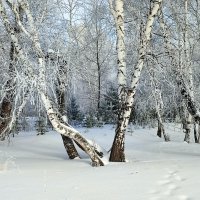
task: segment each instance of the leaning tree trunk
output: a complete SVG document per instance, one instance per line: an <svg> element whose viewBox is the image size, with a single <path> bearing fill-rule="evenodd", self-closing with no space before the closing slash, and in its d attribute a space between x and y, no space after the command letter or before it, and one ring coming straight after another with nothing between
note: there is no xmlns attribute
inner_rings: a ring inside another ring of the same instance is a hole
<svg viewBox="0 0 200 200"><path fill-rule="evenodd" d="M46 81L45 72L46 68L45 67L45 57L43 53L41 48L37 31L34 25L34 21L32 16L30 10L27 0L22 0L18 2L26 14L27 18L27 22L29 26L31 34L26 30L19 18L18 18L18 24L23 32L27 35L32 42L33 46L33 50L34 50L37 56L39 68L40 69L39 73L37 89L41 97L41 99L47 112L48 117L53 126L58 133L66 136L72 139L80 145L89 156L91 158L93 166L103 166L105 163L102 158L104 154L101 150L99 146L95 144L93 144L83 137L80 133L70 126L60 118L59 119L59 114L53 106L53 102L51 102L47 93ZM27 68L28 73L25 75L31 80L36 78L36 75L34 73L31 62L25 57L23 50L20 45L17 38L13 28L10 22L6 13L4 5L1 0L0 1L0 12L3 23L15 47L19 59L24 63ZM14 4L11 8L16 17L18 13Z"/></svg>
<svg viewBox="0 0 200 200"><path fill-rule="evenodd" d="M94 146L87 141L80 133L58 118L58 114L53 107L52 103L49 99L47 94L46 94L40 89L39 88L39 92L44 105L47 111L47 114L49 119L56 131L62 135L64 135L72 139L79 144L82 148L90 157L92 161L92 165L95 166L104 166L105 163L104 162L101 157L103 157L103 152L99 152L99 150Z"/></svg>
<svg viewBox="0 0 200 200"><path fill-rule="evenodd" d="M62 63L57 63L59 64L58 85L56 89L57 98L59 111L62 116L66 115L65 114L64 111L66 107L65 104L65 86L66 76L64 66L64 61L62 65L60 64ZM80 158L78 157L80 157L77 151L71 138L70 138L65 135L62 135L61 133L61 135L65 149L70 159ZM58 62L63 62L59 60L58 58Z"/></svg>
<svg viewBox="0 0 200 200"><path fill-rule="evenodd" d="M135 95L142 69L143 69L144 60L146 55L147 48L151 37L152 26L161 4L162 0L152 1L153 5L149 13L146 24L145 28L144 33L141 33L141 42L139 50L139 57L136 65L132 74L131 85L129 89L125 86L127 85L126 80L126 67L125 56L126 52L124 40L125 39L124 16L124 12L123 8L124 4L124 0L115 0L115 10L112 4L112 0L109 0L110 8L115 21L116 28L117 34L117 46L118 62L117 60L118 66L118 81L119 89L118 87L119 105L119 111L118 118L117 127L115 131L115 136L111 150L110 161L119 162L125 162L124 146L125 140L125 134L128 124L133 104Z"/></svg>

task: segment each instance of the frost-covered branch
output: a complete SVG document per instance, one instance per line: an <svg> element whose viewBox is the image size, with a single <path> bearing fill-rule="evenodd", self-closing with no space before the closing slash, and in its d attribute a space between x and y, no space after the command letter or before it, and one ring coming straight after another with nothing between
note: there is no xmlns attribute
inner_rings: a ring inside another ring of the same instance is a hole
<svg viewBox="0 0 200 200"><path fill-rule="evenodd" d="M123 9L124 5L124 0L115 0L115 11L112 5L112 0L110 0L110 9L113 14L115 22L117 34L117 38L118 66L118 78L119 90L118 94L121 101L121 107L119 110L118 122L116 130L116 134L114 140L111 151L110 161L116 161L125 162L124 146L125 136L125 132L127 128L134 100L135 93L137 88L141 73L144 64L144 60L147 52L147 48L151 38L152 26L154 22L161 5L162 0L152 1L153 5L148 15L144 30L141 34L141 41L139 49L139 56L136 65L132 74L131 83L130 88L125 88L126 84L126 67L125 56L126 52L124 40L125 35L124 30L124 13Z"/></svg>
<svg viewBox="0 0 200 200"><path fill-rule="evenodd" d="M72 139L78 143L90 157L92 161L92 166L103 166L105 163L99 155L101 154L100 152L96 153L97 150L77 131L69 126L61 119L59 119L59 113L54 109L53 104L50 99L47 93L47 84L45 74L46 69L45 66L45 59L39 40L38 34L36 29L34 25L34 21L31 14L28 4L27 0L22 0L18 2L24 11L26 13L31 31L34 50L37 56L38 61L38 65L40 70L38 81L37 89L40 95L50 121L57 132L66 136ZM15 47L18 53L18 57L22 60L28 69L30 73L26 74L29 78L30 77L34 76L31 63L24 55L23 50L20 45L13 28L10 23L3 5L2 0L0 0L0 9L1 17L3 21L5 27L12 40Z"/></svg>
<svg viewBox="0 0 200 200"><path fill-rule="evenodd" d="M196 103L195 102L193 93L191 89L190 90L190 85L188 85L186 79L185 81L184 75L180 67L179 66L179 62L178 62L176 54L172 44L169 38L169 34L167 30L166 23L165 25L164 18L162 13L161 11L160 20L160 25L165 43L166 54L169 56L172 66L172 70L174 73L176 77L176 81L180 89L181 94L182 96L185 100L187 108L189 112L193 117L195 120L200 121L200 113L199 108L198 108Z"/></svg>

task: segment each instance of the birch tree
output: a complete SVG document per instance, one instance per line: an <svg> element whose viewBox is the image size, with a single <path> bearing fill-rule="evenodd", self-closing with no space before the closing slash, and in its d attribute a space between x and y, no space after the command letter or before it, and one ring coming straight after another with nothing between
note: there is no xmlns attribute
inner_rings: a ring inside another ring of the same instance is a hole
<svg viewBox="0 0 200 200"><path fill-rule="evenodd" d="M175 2L172 2L171 7L170 5L172 12L172 18L175 22L177 31L178 39L178 44L179 42L177 49L179 52L179 67L185 77L186 81L188 82L189 90L191 91L191 95L194 96L193 72L193 68L191 58L190 44L188 35L189 31L189 20L188 22L189 17L189 13L188 9L189 3L188 5L188 0L184 0L184 1L179 3L177 6ZM184 139L188 144L190 141L191 129L192 121L193 121L192 117L188 111L187 110L184 100L183 99L182 106L182 114L181 119L182 117L183 128L185 133L185 137ZM180 14L178 13L182 13L182 17Z"/></svg>
<svg viewBox="0 0 200 200"><path fill-rule="evenodd" d="M159 87L159 83L156 77L156 74L154 68L152 66L153 64L155 67L156 63L151 63L151 67L150 66L149 72L151 83L151 88L155 104L155 105L157 116L158 123L157 136L161 138L163 136L165 141L167 142L170 141L170 137L169 136L165 131L165 129L163 119L163 110L164 104L162 99L162 95L161 91Z"/></svg>
<svg viewBox="0 0 200 200"><path fill-rule="evenodd" d="M195 101L193 93L192 93L190 85L185 77L185 75L181 69L179 65L178 56L173 44L170 39L170 34L167 28L166 24L164 20L163 14L161 11L160 21L160 25L162 32L165 44L165 52L169 57L171 64L171 68L173 72L176 77L176 81L178 86L180 90L180 92L185 102L186 107L191 116L193 117L195 121L199 124L200 120L200 115L199 108L196 101L195 103Z"/></svg>
<svg viewBox="0 0 200 200"><path fill-rule="evenodd" d="M10 62L8 71L8 75L9 77L5 85L5 93L3 99L1 103L0 116L0 134L1 140L4 140L6 135L7 136L8 136L11 130L11 128L14 122L12 120L12 112L14 109L14 102L16 95L16 83L16 73L15 66L18 61L17 60L17 54L13 43L11 40L10 47ZM16 37L20 38L19 37L20 33L20 30L16 22L16 18L14 24L14 30ZM15 8L18 10L20 20L22 21L23 16L23 12L20 6ZM11 6L10 3L9 6Z"/></svg>
<svg viewBox="0 0 200 200"><path fill-rule="evenodd" d="M29 5L27 1L23 0L14 2L7 0L12 6L12 11L15 15L17 19L17 22L21 30L25 33L32 43L33 45L32 47L36 55L38 68L39 68L39 74L37 83L36 87L39 94L46 110L49 119L53 126L57 132L66 136L72 139L78 143L82 148L90 157L92 161L92 166L102 166L105 164L102 158L104 153L97 148L100 147L93 144L83 137L80 133L70 126L60 118L58 113L53 105L53 103L50 99L49 95L47 91L47 84L45 74L45 57L43 52L41 46L38 33L36 28L34 24L34 20L30 11ZM5 9L4 4L1 0L0 3L0 12L2 20L6 30L10 36L17 53L18 53L18 58L24 63L27 68L28 72L26 75L30 80L32 80L37 77L32 69L32 65L31 61L27 59L24 55L23 49L20 45L13 28L10 22ZM20 5L26 15L29 29L25 27L18 17L19 14L16 9L16 5Z"/></svg>
<svg viewBox="0 0 200 200"><path fill-rule="evenodd" d="M128 124L132 107L134 100L134 98L138 84L142 69L143 69L144 61L146 55L149 42L151 38L152 27L153 23L161 5L162 0L155 1L151 1L152 5L153 4L148 15L146 23L143 29L144 30L141 34L141 41L139 49L139 57L138 55L136 66L135 65L131 77L131 83L129 87L127 87L126 63L125 59L126 53L125 43L124 12L124 0L115 0L113 5L113 0L110 0L110 8L114 18L116 28L117 36L117 46L118 62L117 60L118 66L118 86L119 84L118 93L120 105L118 119L117 127L115 132L115 136L111 151L110 157L110 161L114 161L125 162L124 146L125 140L125 134Z"/></svg>
<svg viewBox="0 0 200 200"><path fill-rule="evenodd" d="M184 59L185 67L185 73L188 80L189 89L191 92L192 98L194 98L194 91L193 76L193 72L190 53L189 47L190 48L189 44L188 29L188 0L185 0L184 3L184 28L183 32L184 50L184 55L185 61ZM189 143L190 141L190 136L192 121L193 121L192 117L190 113L188 113L187 116L185 130L186 131L184 141L185 141Z"/></svg>
<svg viewBox="0 0 200 200"><path fill-rule="evenodd" d="M82 81L79 85L83 85L84 89L81 89L84 91L79 91L77 95L81 94L81 98L87 99L87 102L84 102L85 108L89 103L89 107L87 110L89 114L94 113L94 117L101 121L102 102L106 89L107 85L106 84L110 78L112 68L114 68L111 64L112 61L111 56L113 52L113 38L112 31L113 27L109 25L110 14L107 5L104 1L98 0L93 0L91 1L85 1L84 11L84 15L80 17L82 17L83 22L79 25L82 31L81 36L76 39L79 45L77 49L80 53L80 56L76 59L78 60L76 72L78 68L80 76L78 78ZM78 85L77 80L75 85ZM77 86L75 87L81 87Z"/></svg>
<svg viewBox="0 0 200 200"><path fill-rule="evenodd" d="M62 55L58 54L52 50L46 55L46 59L48 63L54 65L54 68L56 64L58 67L56 85L56 95L58 107L58 110L61 115L62 118L66 120L67 120L66 106L66 101L65 94L66 90L65 88L67 87L65 83L67 82L67 60L66 62ZM64 146L68 155L70 159L74 159L79 157L79 155L73 143L72 139L66 136L61 134Z"/></svg>

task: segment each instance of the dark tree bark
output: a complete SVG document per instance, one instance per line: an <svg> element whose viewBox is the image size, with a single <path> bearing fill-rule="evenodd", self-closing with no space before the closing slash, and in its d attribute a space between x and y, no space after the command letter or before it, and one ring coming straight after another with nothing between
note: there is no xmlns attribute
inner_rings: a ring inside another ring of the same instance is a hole
<svg viewBox="0 0 200 200"><path fill-rule="evenodd" d="M185 105L184 99L183 98L181 104L183 105L180 108L180 114L182 126L183 131L185 135L184 140L185 142L190 143L191 131L191 123L192 121L191 116L188 111L186 106ZM181 95L180 98L182 98ZM194 128L195 130L195 127Z"/></svg>
<svg viewBox="0 0 200 200"><path fill-rule="evenodd" d="M34 22L27 0L22 0L18 2L25 12L30 26L32 30L33 35L28 35L33 43L33 49L37 55L37 58L40 71L39 75L39 79L37 90L40 95L42 101L46 110L48 118L57 132L66 136L72 139L78 143L85 151L90 157L92 161L92 166L103 166L105 163L102 158L102 155L100 158L99 154L104 153L100 150L100 147L95 144L91 143L85 138L76 130L70 126L69 126L67 122L64 122L60 116L58 110L54 108L53 103L50 99L48 94L46 93L47 89L46 84L47 86L47 81L45 75L45 68L46 70L45 62L45 58L39 42L39 39L36 27L34 26ZM8 32L18 54L19 59L25 63L27 68L28 74L27 72L26 76L31 79L33 73L32 67L32 63L24 56L24 52L19 43L18 38L17 38L9 20L8 19L4 5L0 0L0 11L2 20L7 32ZM17 14L14 5L12 7L13 12ZM97 155L96 151L100 152ZM28 32L25 29L24 32Z"/></svg>
<svg viewBox="0 0 200 200"><path fill-rule="evenodd" d="M125 162L125 155L124 151L125 135L134 101L136 91L139 81L144 64L145 59L147 52L148 45L151 39L152 27L156 16L161 6L162 0L152 1L153 3L152 7L148 15L146 23L143 31L141 31L141 38L140 42L139 53L136 65L134 66L134 70L131 75L130 87L127 87L126 64L126 56L125 40L124 42L125 37L124 14L124 1L120 0L115 0L115 9L113 6L113 1L109 0L111 11L115 20L117 36L117 44L118 62L117 60L118 66L118 89L119 103L121 107L119 110L120 113L118 119L117 128L115 132L115 136L111 151L110 157L110 161L115 162Z"/></svg>
<svg viewBox="0 0 200 200"><path fill-rule="evenodd" d="M195 123L194 124L194 135L195 143L198 143L198 131L196 126L198 125ZM199 127L198 128L199 130Z"/></svg>
<svg viewBox="0 0 200 200"><path fill-rule="evenodd" d="M14 67L15 54L15 49L13 44L11 41L10 56L10 63L8 73L10 77L8 81L6 82L5 89L6 92L1 105L0 115L1 119L0 124L0 136L1 140L4 140L6 135L9 135L10 129L9 131L9 127L8 127L11 120L12 104L14 98L14 94L15 88L13 80L14 78Z"/></svg>
<svg viewBox="0 0 200 200"><path fill-rule="evenodd" d="M99 121L99 115L101 103L100 101L101 97L101 77L100 68L98 64L98 103L97 107L98 111L98 115L97 116Z"/></svg>
<svg viewBox="0 0 200 200"><path fill-rule="evenodd" d="M10 50L10 62L8 71L9 77L9 78L6 83L5 88L5 95L2 101L2 103L0 109L0 118L1 116L0 123L0 139L3 140L4 140L6 136L8 136L11 130L10 125L9 127L12 117L13 102L15 97L15 91L16 87L14 81L16 75L15 74L15 65L17 61L17 54L14 43L12 42L11 41ZM20 34L20 30L15 19L14 32L17 36L18 35ZM18 9L19 17L22 22L23 19L23 11L20 5L17 9ZM8 2L8 4L11 8L13 6Z"/></svg>
<svg viewBox="0 0 200 200"><path fill-rule="evenodd" d="M190 135L191 131L189 127L188 129L189 125L187 121L186 120L185 128L186 126L185 130L185 134L184 141L188 143L190 143Z"/></svg>
<svg viewBox="0 0 200 200"><path fill-rule="evenodd" d="M111 152L110 156L109 161L114 162L125 162L124 143L125 145L124 138L125 132L121 130L119 130L118 132L116 128L116 132L117 134L115 136L111 150ZM120 128L120 124L119 123L117 127L118 129ZM120 138L119 136L120 133Z"/></svg>
<svg viewBox="0 0 200 200"><path fill-rule="evenodd" d="M161 138L162 136L162 129L161 124L158 119L158 127L157 132L157 136Z"/></svg>
<svg viewBox="0 0 200 200"><path fill-rule="evenodd" d="M129 120L130 116L130 114L126 115L123 114L126 112L130 113L132 108L132 104L121 103L121 105L119 105L118 118L117 127L115 130L115 135L111 150L110 156L109 160L112 162L125 162L125 155L124 151L125 141L125 135L127 124ZM133 99L132 92L132 90L131 90L127 92L127 98Z"/></svg>
<svg viewBox="0 0 200 200"><path fill-rule="evenodd" d="M63 76L64 70L64 66L60 66L58 77L58 85L56 93L57 93L57 97L58 103L59 113L63 116L65 115L65 111L64 113L66 107L65 104L65 94L64 85L63 80L64 82ZM78 158L80 157L78 153L72 140L68 137L64 135L61 135L65 149L70 159Z"/></svg>
<svg viewBox="0 0 200 200"><path fill-rule="evenodd" d="M173 44L170 42L168 33L167 28L164 21L163 15L161 12L160 24L161 28L163 31L163 36L165 43L166 54L168 55L171 62L172 68L172 70L176 78L176 81L183 99L185 103L186 108L188 112L192 117L194 121L198 124L198 137L197 134L196 128L195 126L194 133L195 137L195 141L199 143L200 141L199 133L200 115L200 110L196 102L195 101L192 89L191 88L186 81L183 72L182 72L178 62L175 49L173 48ZM185 125L188 126L187 122Z"/></svg>
<svg viewBox="0 0 200 200"><path fill-rule="evenodd" d="M97 105L98 113L97 117L99 121L100 102L101 96L101 68L99 58L99 42L97 38L96 47L96 52L97 50L96 55L97 68L98 72L98 100L97 104L99 105Z"/></svg>

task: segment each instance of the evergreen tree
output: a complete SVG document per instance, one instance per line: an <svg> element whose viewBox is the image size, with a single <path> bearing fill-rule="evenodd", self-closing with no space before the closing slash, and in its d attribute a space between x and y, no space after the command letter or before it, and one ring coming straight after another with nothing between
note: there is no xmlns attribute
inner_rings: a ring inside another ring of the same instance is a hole
<svg viewBox="0 0 200 200"><path fill-rule="evenodd" d="M45 117L41 116L39 116L38 120L37 120L35 125L36 127L37 133L38 131L37 135L44 135L47 131L47 126Z"/></svg>
<svg viewBox="0 0 200 200"><path fill-rule="evenodd" d="M106 96L105 94L104 102L103 100L102 105L100 110L100 114L102 118L103 121L107 123L111 123L115 122L118 112L118 97L117 88L112 85L111 85L108 90Z"/></svg>
<svg viewBox="0 0 200 200"><path fill-rule="evenodd" d="M90 112L84 117L83 122L83 126L89 128L91 128L97 125L98 125L97 119L92 112Z"/></svg>
<svg viewBox="0 0 200 200"><path fill-rule="evenodd" d="M69 120L74 120L81 121L83 117L81 111L80 112L79 107L77 103L75 98L73 97L72 97L68 108L68 112Z"/></svg>

